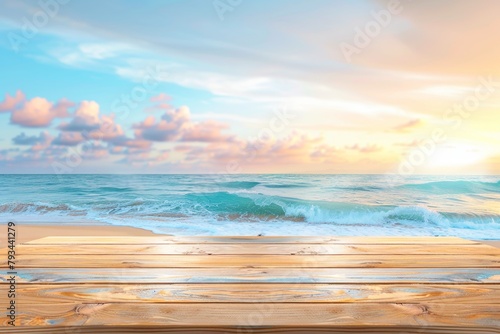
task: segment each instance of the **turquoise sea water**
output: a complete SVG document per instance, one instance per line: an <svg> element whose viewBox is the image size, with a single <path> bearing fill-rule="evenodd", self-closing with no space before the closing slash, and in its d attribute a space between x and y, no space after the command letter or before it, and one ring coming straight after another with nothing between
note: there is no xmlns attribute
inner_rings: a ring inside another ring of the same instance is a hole
<svg viewBox="0 0 500 334"><path fill-rule="evenodd" d="M0 220L6 221L72 224L89 223L134 226L151 230L155 232L182 235L422 235L456 236L474 239L500 239L500 176L425 176L395 177L383 175L0 175Z"/></svg>

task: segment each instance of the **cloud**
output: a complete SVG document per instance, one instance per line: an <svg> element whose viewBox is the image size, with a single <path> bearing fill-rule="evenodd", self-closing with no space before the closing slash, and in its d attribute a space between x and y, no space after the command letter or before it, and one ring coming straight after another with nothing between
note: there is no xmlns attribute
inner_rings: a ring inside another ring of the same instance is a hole
<svg viewBox="0 0 500 334"><path fill-rule="evenodd" d="M138 150L149 151L152 146L152 142L148 140L145 140L141 138L130 138L126 136L120 136L107 140L105 140L116 147L125 147ZM116 152L122 149L118 149L114 151Z"/></svg>
<svg viewBox="0 0 500 334"><path fill-rule="evenodd" d="M422 144L425 141L422 139L414 139L413 141L409 142L404 142L396 143L393 145L407 148L411 148L416 147Z"/></svg>
<svg viewBox="0 0 500 334"><path fill-rule="evenodd" d="M54 142L55 144L72 146L77 145L87 140L96 140L106 142L111 144L117 146L141 149L149 149L151 146L151 142L142 138L130 138L126 136L125 132L120 124L115 123L115 119L113 115L100 115L100 106L94 101L82 101L75 113L73 118L69 123L65 123L59 126L59 130L64 130Z"/></svg>
<svg viewBox="0 0 500 334"><path fill-rule="evenodd" d="M160 150L156 152L148 151L127 151L125 157L117 162L121 163L130 164L134 166L154 166L162 163L166 161L170 156L170 150Z"/></svg>
<svg viewBox="0 0 500 334"><path fill-rule="evenodd" d="M16 153L20 151L19 148L10 148L8 149L0 149L0 161L6 162L9 161L13 160L13 158L11 154L12 153L16 152Z"/></svg>
<svg viewBox="0 0 500 334"><path fill-rule="evenodd" d="M235 137L221 133L223 130L228 129L227 125L223 123L210 120L199 122L192 122L190 111L187 106L182 106L178 108L166 111L157 123L154 116L149 116L141 123L134 125L138 136L146 140L161 142L177 141L194 142L223 142L232 141Z"/></svg>
<svg viewBox="0 0 500 334"><path fill-rule="evenodd" d="M12 142L17 145L33 145L41 143L50 143L52 139L52 137L47 131L43 131L37 136L28 136L23 132L12 139Z"/></svg>
<svg viewBox="0 0 500 334"><path fill-rule="evenodd" d="M66 159L66 155L68 151L67 147L53 146L47 144L41 143L35 144L30 150L10 150L11 152L15 152L18 154L8 154L3 155L0 151L0 160L5 161L5 166L11 167L16 172L32 172L35 167L37 172L43 171L44 172L54 172L54 171L51 165L52 162Z"/></svg>
<svg viewBox="0 0 500 334"><path fill-rule="evenodd" d="M149 112L154 112L159 110L163 110L167 111L175 108L168 102L172 100L170 96L164 93L160 93L160 94L153 96L150 98L150 102L153 102L154 104L148 108L144 109L144 111Z"/></svg>
<svg viewBox="0 0 500 334"><path fill-rule="evenodd" d="M98 160L103 159L109 156L110 155L109 148L99 143L89 142L91 143L85 143L82 147L82 159Z"/></svg>
<svg viewBox="0 0 500 334"><path fill-rule="evenodd" d="M79 105L78 109L75 112L74 117L69 123L61 124L58 128L64 131L79 131L79 132L96 130L100 128L99 109L99 105L94 101L82 101Z"/></svg>
<svg viewBox="0 0 500 334"><path fill-rule="evenodd" d="M126 152L126 148L122 146L113 146L109 149L109 153L112 154L116 155L125 153Z"/></svg>
<svg viewBox="0 0 500 334"><path fill-rule="evenodd" d="M157 124L154 116L149 116L141 123L134 125L141 137L147 140L162 142L165 141L173 141L178 139L183 122L171 121L166 120L162 118Z"/></svg>
<svg viewBox="0 0 500 334"><path fill-rule="evenodd" d="M146 163L150 158L150 152L131 152L127 151L126 153L128 153L124 156L125 157L117 162L121 163L130 164L136 166L142 166L146 164Z"/></svg>
<svg viewBox="0 0 500 334"><path fill-rule="evenodd" d="M170 150L162 150L155 158L155 162L159 162L164 161L168 159L170 155Z"/></svg>
<svg viewBox="0 0 500 334"><path fill-rule="evenodd" d="M342 151L342 150L334 146L323 144L318 146L311 152L310 156L315 159L325 159L330 160L338 155L338 153Z"/></svg>
<svg viewBox="0 0 500 334"><path fill-rule="evenodd" d="M294 160L303 162L305 158L309 157L311 151L318 145L322 143L323 139L320 137L313 137L296 131L282 138L270 138L267 140L258 140L250 141L246 143L245 151L254 155L257 161L266 161L270 162L274 160L288 160L286 161Z"/></svg>
<svg viewBox="0 0 500 334"><path fill-rule="evenodd" d="M43 131L37 136L25 136L24 132L17 136L13 138L13 143L17 145L30 145L29 151L35 152L40 151L47 149L52 144L53 138L47 131Z"/></svg>
<svg viewBox="0 0 500 334"><path fill-rule="evenodd" d="M18 90L14 96L11 96L7 93L6 93L4 101L0 103L0 112L11 112L15 109L24 101L25 101L25 96L23 92L19 90Z"/></svg>
<svg viewBox="0 0 500 334"><path fill-rule="evenodd" d="M53 110L56 115L61 115L57 117L68 117L70 116L69 111L69 109L75 106L75 103L65 98L61 98L56 104L53 108Z"/></svg>
<svg viewBox="0 0 500 334"><path fill-rule="evenodd" d="M68 110L72 105L72 103L64 99L60 101L55 105L44 98L36 97L30 100L26 100L20 101L18 97L25 96L18 92L17 98L8 98L2 103L6 107L10 107L12 108L5 111L11 111L11 123L26 127L46 127L50 125L55 118L64 118L69 116Z"/></svg>
<svg viewBox="0 0 500 334"><path fill-rule="evenodd" d="M226 142L234 140L234 136L222 134L222 130L228 129L230 127L228 125L220 122L209 120L210 121L199 122L201 123L190 124L186 125L183 131L181 141L192 142Z"/></svg>
<svg viewBox="0 0 500 334"><path fill-rule="evenodd" d="M497 36L500 31L500 23L496 14L500 8L500 2L492 0L481 1L479 6L474 2L463 0L444 0L442 1L414 1L404 4L404 9L401 13L386 29L385 33L379 35L369 47L356 57L356 62L363 66L404 71L449 75L451 85L454 78L466 76L493 75L500 74L499 68L493 65L500 56L500 45L491 42L486 36ZM445 18L442 14L444 10L447 14Z"/></svg>
<svg viewBox="0 0 500 334"><path fill-rule="evenodd" d="M356 144L349 146L345 146L346 149L351 150L357 151L361 153L371 153L381 151L383 148L381 146L374 144L368 144L364 146L362 146L358 144Z"/></svg>
<svg viewBox="0 0 500 334"><path fill-rule="evenodd" d="M61 132L52 142L53 145L71 146L75 146L82 143L86 140L81 133L75 132Z"/></svg>
<svg viewBox="0 0 500 334"><path fill-rule="evenodd" d="M54 138L47 132L42 132L38 135L28 135L23 132L12 139L15 145L32 145L30 149L22 152L3 154L2 159L11 163L32 163L37 166L50 166L50 162L63 160L77 146L83 160L104 160L111 164L112 157L119 156L118 162L129 165L134 168L158 166L154 168L176 164L204 171L214 168L225 168L230 165L237 165L236 172L269 170L277 171L282 168L314 166L311 170L325 164L343 162L343 150L324 142L324 137L316 137L297 131L281 134L273 133L268 137L259 137L244 139L229 133L229 125L208 118L201 121L193 121L189 107L168 108L159 118L152 115L133 125L134 136L128 135L121 125L116 123L114 115L101 115L99 104L94 101L82 101L77 106L69 121L58 126L59 133ZM30 109L34 103L41 109L47 110L57 115L68 115L67 109L76 105L67 100L61 100L55 106L43 98L36 98L31 101L19 103L10 103L20 109ZM376 145L361 146L357 144L346 147L346 149L369 153L382 149ZM161 142L178 142L173 151L161 149ZM94 166L90 162L83 165ZM161 95L158 100L166 98Z"/></svg>
<svg viewBox="0 0 500 334"><path fill-rule="evenodd" d="M392 128L392 131L402 133L410 132L410 131L423 125L423 121L420 119L414 119L402 124Z"/></svg>
<svg viewBox="0 0 500 334"><path fill-rule="evenodd" d="M323 138L317 137L311 137L305 134L294 132L281 138L268 138L268 140L236 140L232 142L225 142L209 143L205 145L179 145L175 147L176 151L184 155L184 162L199 163L203 163L208 166L217 166L220 168L225 168L231 165L232 172L242 172L256 167L286 165L307 163L311 162L310 154L316 150L317 146L321 146Z"/></svg>
<svg viewBox="0 0 500 334"><path fill-rule="evenodd" d="M83 56L89 59L94 59L101 60L118 56L123 54L123 53L131 50L131 47L126 44L120 43L87 43L79 45L79 50Z"/></svg>
<svg viewBox="0 0 500 334"><path fill-rule="evenodd" d="M168 95L164 93L160 93L160 94L153 96L150 99L151 102L162 102L171 100L172 98Z"/></svg>
<svg viewBox="0 0 500 334"><path fill-rule="evenodd" d="M86 134L90 138L98 140L108 141L112 141L116 139L116 138L120 138L125 136L125 132L120 124L116 124L113 116L101 115L99 122L99 128Z"/></svg>
<svg viewBox="0 0 500 334"><path fill-rule="evenodd" d="M180 145L175 146L174 150L180 152L188 152L192 150L193 146L189 145L182 144Z"/></svg>

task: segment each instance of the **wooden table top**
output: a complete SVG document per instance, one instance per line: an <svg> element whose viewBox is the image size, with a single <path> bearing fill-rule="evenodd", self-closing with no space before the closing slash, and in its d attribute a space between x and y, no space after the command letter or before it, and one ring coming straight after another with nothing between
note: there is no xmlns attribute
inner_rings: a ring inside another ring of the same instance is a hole
<svg viewBox="0 0 500 334"><path fill-rule="evenodd" d="M500 249L477 242L451 237L182 237L166 236L144 237L47 237L16 246L16 328L8 326L7 312L1 312L0 333L169 333L173 332L188 333L232 332L237 333L309 333L313 331L333 333L500 333ZM10 288L6 249L0 251L0 305L3 311L8 305L7 297Z"/></svg>

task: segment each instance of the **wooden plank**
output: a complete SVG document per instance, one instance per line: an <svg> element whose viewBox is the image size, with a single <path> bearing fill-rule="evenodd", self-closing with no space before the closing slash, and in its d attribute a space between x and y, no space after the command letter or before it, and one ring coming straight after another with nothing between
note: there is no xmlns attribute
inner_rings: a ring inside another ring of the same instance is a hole
<svg viewBox="0 0 500 334"><path fill-rule="evenodd" d="M473 304L500 304L500 285L487 285L473 284L469 285L449 284L349 284L191 284L18 284L16 288L17 296L17 303L21 308L40 303L115 303L119 302L136 303L231 303L354 303L440 303ZM0 284L0 295L7 296L8 286Z"/></svg>
<svg viewBox="0 0 500 334"><path fill-rule="evenodd" d="M339 268L335 269L317 268L249 268L173 268L169 269L147 268L53 268L42 269L34 268L19 270L17 279L19 283L157 283L368 283L487 283L496 284L500 283L500 269L471 269L451 268L447 269L435 268L371 268L367 269L359 268ZM0 274L0 283L6 284L9 276L5 274Z"/></svg>
<svg viewBox="0 0 500 334"><path fill-rule="evenodd" d="M288 243L296 244L298 243L317 244L331 243L338 244L451 244L456 245L469 244L479 244L477 242L455 237L401 237L397 236L363 237L327 237L305 236L264 236L260 237L238 236L205 236L201 237L197 236L182 237L176 236L103 236L54 236L39 239L27 242L26 244L53 245L58 244L163 244L176 243L189 244L212 243Z"/></svg>
<svg viewBox="0 0 500 334"><path fill-rule="evenodd" d="M303 255L299 256L283 255L263 255L259 256L247 255L192 255L188 256L182 255L148 255L136 254L124 256L120 255L101 255L93 257L81 254L47 255L23 254L19 254L16 259L16 268L71 268L76 266L80 268L126 268L130 267L145 268L198 268L221 267L289 267L312 268L500 268L500 256L492 255L464 255L460 256L452 255L374 255L370 254L352 255ZM8 263L6 258L0 260L0 268L7 268Z"/></svg>
<svg viewBox="0 0 500 334"><path fill-rule="evenodd" d="M500 249L458 238L340 237L159 237L76 237L46 238L18 246L16 259L18 322L29 327L17 327L16 332L33 329L25 333L42 333L45 328L55 334L59 330L95 333L158 332L194 332L207 330L233 332L284 332L321 330L341 333L426 333L500 333L500 263ZM7 275L0 275L0 295L8 295ZM11 332L11 328L0 326L0 333ZM0 266L6 268L5 259L0 259ZM5 316L0 323L6 325Z"/></svg>
<svg viewBox="0 0 500 334"><path fill-rule="evenodd" d="M88 245L71 245L71 247L61 247L61 245L18 245L17 254L34 254L38 255L47 254L91 254L95 255L108 254L116 254L127 255L138 254L195 255L209 254L218 255L306 255L333 254L389 254L393 255L424 254L452 254L456 255L479 254L500 255L500 249L490 246L481 244L477 245L463 245L457 246L443 245L354 245L326 244L322 245L316 244L266 244L260 243L257 248L254 244L201 244L197 245L179 244L149 245L109 245L105 244L92 247Z"/></svg>
<svg viewBox="0 0 500 334"><path fill-rule="evenodd" d="M52 326L16 327L15 333L30 334L102 334L117 333L122 334L153 333L160 334L171 333L194 334L209 334L232 333L238 334L247 333L253 333L257 334L262 333L271 334L275 333L286 334L303 334L318 333L341 334L387 334L391 333L400 334L496 334L500 333L500 329L491 327L447 326L427 326L423 327L419 326L372 326L368 327L364 326L312 326L269 326L247 327L241 326L237 327L231 326L208 327L196 326L171 326L167 327L159 326L117 326L113 327L109 326ZM12 334L12 328L0 329L0 333L5 333Z"/></svg>
<svg viewBox="0 0 500 334"><path fill-rule="evenodd" d="M20 308L17 317L18 323L24 326L89 326L93 325L106 326L208 326L324 326L433 326L458 326L500 328L500 305L477 304L472 306L464 304L401 304L375 303L323 304L314 303L308 304L248 303L212 304L208 307L205 303L184 304L124 303L88 304L55 304L35 304L28 308ZM3 318L3 326L7 324L7 319Z"/></svg>

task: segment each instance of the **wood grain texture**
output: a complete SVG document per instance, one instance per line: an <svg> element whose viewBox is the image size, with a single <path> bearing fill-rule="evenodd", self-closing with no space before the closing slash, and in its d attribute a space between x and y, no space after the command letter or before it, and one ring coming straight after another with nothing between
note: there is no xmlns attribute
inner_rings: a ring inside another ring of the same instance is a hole
<svg viewBox="0 0 500 334"><path fill-rule="evenodd" d="M54 303L116 303L120 302L135 303L232 303L376 303L419 303L423 302L436 303L477 304L500 304L500 285L418 284L268 284L225 284L216 283L212 284L83 284L79 285L71 284L19 284L17 288L17 303L23 307L33 304ZM0 295L5 296L7 292L7 286L0 284Z"/></svg>
<svg viewBox="0 0 500 334"><path fill-rule="evenodd" d="M316 244L326 244L330 243L339 244L428 244L450 244L454 245L473 244L478 244L478 242L455 237L411 237L397 236L365 237L361 236L357 237L347 237L289 236L204 236L202 237L196 236L183 237L177 236L86 236L82 237L74 236L54 236L39 239L27 242L26 244L41 244L50 245L69 244L73 245L80 244L118 244L122 245L127 244L160 244L179 243L183 244L218 243L288 243L295 244L299 243Z"/></svg>
<svg viewBox="0 0 500 334"><path fill-rule="evenodd" d="M59 326L34 326L32 327L17 327L14 333L31 334L105 334L112 333L127 334L148 333L161 334L171 333L194 334L221 334L219 333L258 334L262 333L271 334L304 334L317 333L340 334L388 334L392 333L399 334L496 334L500 333L500 329L491 327L474 327L462 326L458 327L452 326L426 326L424 327L414 326L311 326L307 327L303 326L277 326L239 327L225 326L213 327L191 326L171 326L167 327L159 326ZM12 329L8 328L4 329L0 325L0 333L5 333L12 334Z"/></svg>
<svg viewBox="0 0 500 334"><path fill-rule="evenodd" d="M487 334L500 333L500 249L458 238L402 237L159 237L48 237L18 246L16 262L17 324L16 333L268 333L404 333ZM0 259L0 295L5 296L9 288L5 259ZM4 312L0 321L0 333L13 333Z"/></svg>
<svg viewBox="0 0 500 334"><path fill-rule="evenodd" d="M368 303L330 304L320 303L300 304L260 303L252 304L246 303L212 304L208 307L205 303L182 304L134 303L74 304L52 304L36 304L29 308L19 310L17 321L21 326L81 326L102 325L111 326L204 326L208 327L225 326L312 326L457 326L500 327L500 305L477 304L472 306L467 305L418 303L411 304Z"/></svg>
<svg viewBox="0 0 500 334"><path fill-rule="evenodd" d="M88 254L95 255L118 254L122 255L145 254L174 255L288 255L326 255L341 254L406 255L431 254L438 255L442 254L455 255L500 255L500 249L485 244L469 245L463 245L459 247L438 244L430 245L419 244L397 245L373 245L301 244L278 244L260 243L257 248L254 244L225 243L227 244L201 244L197 245L181 244L147 245L106 245L73 245L69 247L63 247L59 245L17 245L17 253L37 255L46 254Z"/></svg>
<svg viewBox="0 0 500 334"><path fill-rule="evenodd" d="M165 283L361 283L365 284L380 283L489 283L496 284L500 283L500 269L428 268L424 269L416 268L337 268L333 269L319 268L249 268L173 268L169 269L147 268L58 268L52 269L32 268L20 270L18 276L18 283ZM9 276L3 273L0 277L0 283L6 283Z"/></svg>
<svg viewBox="0 0 500 334"><path fill-rule="evenodd" d="M43 255L43 261L40 261L40 255L30 254L19 254L16 259L16 268L72 268L76 266L80 268L205 268L232 267L258 267L262 268L273 267L277 268L284 267L315 268L500 268L500 256L492 255L464 255L460 256L452 255L374 255L370 254L352 255L323 255L319 256L311 255L292 256L288 255L262 255L258 256L248 255L192 255L188 256L180 255L150 255L136 254L124 256L120 255L105 255L93 256L78 254ZM0 268L7 268L7 258L0 260Z"/></svg>

